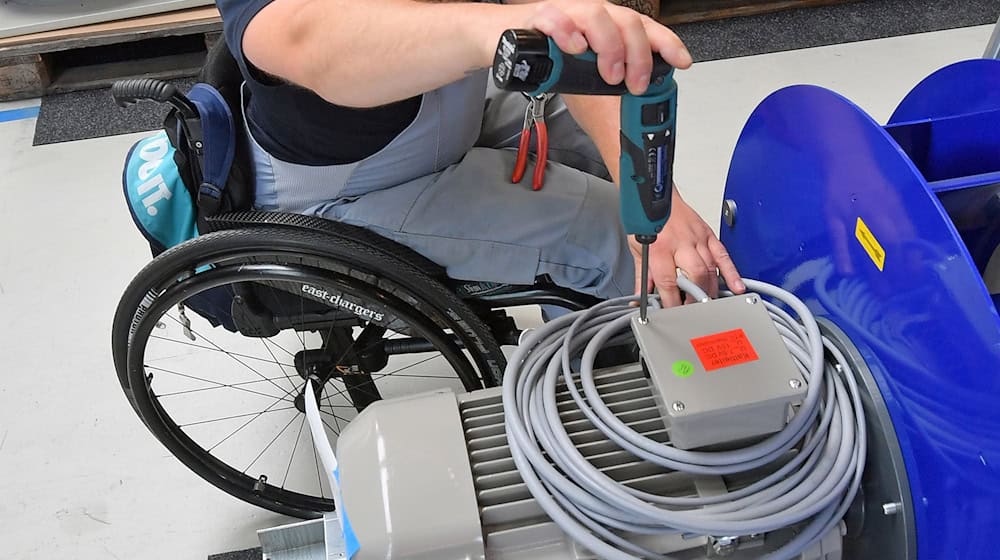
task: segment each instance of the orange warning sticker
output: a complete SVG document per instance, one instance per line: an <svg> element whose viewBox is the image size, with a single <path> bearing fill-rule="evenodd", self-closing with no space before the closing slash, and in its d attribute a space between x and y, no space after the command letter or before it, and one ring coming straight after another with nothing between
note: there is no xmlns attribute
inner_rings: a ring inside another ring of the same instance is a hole
<svg viewBox="0 0 1000 560"><path fill-rule="evenodd" d="M760 359L742 328L692 339L691 343L705 370L710 371L754 361Z"/></svg>

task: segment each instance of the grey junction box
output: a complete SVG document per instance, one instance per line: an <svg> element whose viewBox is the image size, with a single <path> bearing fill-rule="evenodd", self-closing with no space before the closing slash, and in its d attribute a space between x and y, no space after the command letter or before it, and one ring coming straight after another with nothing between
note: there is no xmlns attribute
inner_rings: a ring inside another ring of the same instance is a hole
<svg viewBox="0 0 1000 560"><path fill-rule="evenodd" d="M755 294L745 294L675 308L650 310L645 324L640 323L637 315L631 323L670 435L671 444L680 449L689 449L738 441L775 433L784 428L790 417L793 405L802 401L807 390L806 382L781 338L762 300Z"/></svg>

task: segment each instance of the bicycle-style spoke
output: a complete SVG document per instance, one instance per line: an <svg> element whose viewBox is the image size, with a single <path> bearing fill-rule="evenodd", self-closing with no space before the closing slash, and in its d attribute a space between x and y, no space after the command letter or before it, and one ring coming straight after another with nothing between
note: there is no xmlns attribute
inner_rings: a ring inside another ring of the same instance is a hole
<svg viewBox="0 0 1000 560"><path fill-rule="evenodd" d="M203 340L207 340L210 344L219 350L257 375L264 380L268 379L268 378L244 362L240 360L230 352L224 350L199 332L192 329L189 330ZM184 325L177 319L169 315L166 315L183 327ZM271 382L275 387L282 391L285 390L275 383ZM286 391L285 391L286 396L293 396Z"/></svg>
<svg viewBox="0 0 1000 560"><path fill-rule="evenodd" d="M428 362L444 355L440 354L435 355L384 374L373 375L370 382L366 382L356 387L363 388L370 385L374 385L377 380L391 376L421 379L437 379L448 380L459 379L455 376L443 376L412 374L400 374L399 372L404 371L408 369ZM324 388L325 395L322 400L321 404L331 408L356 408L346 388L340 389L335 387L330 391L328 391ZM351 405L339 405L332 402L333 398L340 396L344 398Z"/></svg>
<svg viewBox="0 0 1000 560"><path fill-rule="evenodd" d="M305 415L302 415L300 425L297 436L290 455L288 465L281 484L281 488L284 489L286 482L294 460L295 455L306 421Z"/></svg>
<svg viewBox="0 0 1000 560"><path fill-rule="evenodd" d="M261 383L266 380L258 380L229 384L224 384L204 380L204 381L216 384L212 387L208 387L157 394L159 398L183 395L228 388L240 390L241 386ZM177 373L172 374L199 380L203 379L195 377ZM266 381L279 381L285 379L285 377L270 378ZM255 393L262 396L266 396L272 398L279 398L273 395L262 393ZM145 366L149 369L155 369L163 372L162 368L157 368L153 366Z"/></svg>
<svg viewBox="0 0 1000 560"><path fill-rule="evenodd" d="M441 376L437 375L415 374L388 373L383 375L379 373L378 377L372 379L376 380L386 376L393 376L399 378L406 378L429 379L456 379L456 376Z"/></svg>
<svg viewBox="0 0 1000 560"><path fill-rule="evenodd" d="M345 398L348 402L352 402L349 396L345 387L344 389L335 389L336 391L335 393L326 397L326 399L329 403L329 399L335 396L341 396Z"/></svg>
<svg viewBox="0 0 1000 560"><path fill-rule="evenodd" d="M332 416L336 421L342 421L346 426L350 421L330 412L327 412L320 409L320 413L328 416ZM332 427L330 428L335 431L333 432L339 435L339 429L335 430Z"/></svg>
<svg viewBox="0 0 1000 560"><path fill-rule="evenodd" d="M299 416L295 414L288 422L275 436L261 451L247 467L242 471L244 475L267 451L280 437L295 420Z"/></svg>
<svg viewBox="0 0 1000 560"><path fill-rule="evenodd" d="M455 376L451 375L446 376L430 375L418 375L412 374L400 375L400 371L405 371L409 369L426 363L436 358L442 357L441 353L434 356L432 356L394 370L387 373L382 373L372 376L371 384L383 378L391 376L402 377L410 377L436 379L455 379ZM359 386L362 387L370 383L366 383Z"/></svg>
<svg viewBox="0 0 1000 560"><path fill-rule="evenodd" d="M225 384L191 375L169 370L155 366L144 364L146 369L212 384L214 387L171 393L158 394L157 397L162 397L201 391L205 390L223 388L231 388L237 390L270 398L274 398L291 402L291 400L284 398L291 395L286 391L284 396L277 396L245 388L240 385L259 383L267 381L276 386L273 379L267 378L250 382L245 382L234 384ZM279 389L283 390L279 385Z"/></svg>
<svg viewBox="0 0 1000 560"><path fill-rule="evenodd" d="M324 404L320 405L322 406L326 406L332 409L335 408L345 408L352 409L352 411L355 407L351 405L342 405ZM323 398L328 400L332 398L332 396L327 396ZM336 396L336 394L334 395L333 396Z"/></svg>
<svg viewBox="0 0 1000 560"><path fill-rule="evenodd" d="M444 356L439 353L438 354L402 367L391 372L383 374L379 374L375 379L381 379L381 378L393 375L397 375L401 372L416 366L423 364L432 360ZM428 377L427 375L422 377Z"/></svg>
<svg viewBox="0 0 1000 560"><path fill-rule="evenodd" d="M273 340L269 338L262 339L265 343L269 343L281 350L285 353L294 358L294 354ZM294 365L289 365L289 367L294 367Z"/></svg>
<svg viewBox="0 0 1000 560"><path fill-rule="evenodd" d="M226 353L239 357L263 362L269 364L275 364L281 366L294 368L293 364L286 364L277 360L272 353L273 362L263 358L242 353L222 350L218 347L203 346L189 341L171 338L155 335L150 335L149 340L160 340L184 346L187 346L213 352ZM152 361L157 361L165 359L174 358L180 356L171 356L167 358L157 358ZM267 340L282 350L281 346L267 339L262 340Z"/></svg>
<svg viewBox="0 0 1000 560"><path fill-rule="evenodd" d="M323 492L322 476L322 472L320 468L320 463L318 455L317 445L311 431L310 432L310 436L313 443L312 448L313 455L316 467L317 480L321 497L325 498L325 494Z"/></svg>
<svg viewBox="0 0 1000 560"><path fill-rule="evenodd" d="M266 342L266 339L261 339L263 345L275 360L275 363L278 363L277 359L274 354L270 349ZM289 377L283 366L281 370L285 377L294 388L295 382ZM294 365L293 370L294 372Z"/></svg>
<svg viewBox="0 0 1000 560"><path fill-rule="evenodd" d="M178 428L185 428L193 426L210 424L212 423L252 416L258 416L275 412L294 410L294 406L288 407L277 409L273 409L262 412L254 412L228 416L207 420L203 420L182 424L178 424Z"/></svg>
<svg viewBox="0 0 1000 560"><path fill-rule="evenodd" d="M339 436L339 433L335 430L333 428L327 421L323 420L322 419L323 424L332 431L334 432L334 434Z"/></svg>
<svg viewBox="0 0 1000 560"><path fill-rule="evenodd" d="M327 400L329 397L327 394L327 389L325 385L322 389L322 393ZM338 417L334 414L335 422L337 423L338 435L340 427ZM317 403L319 409L322 413L322 399Z"/></svg>
<svg viewBox="0 0 1000 560"><path fill-rule="evenodd" d="M348 395L346 395L344 391L338 389L335 393L327 395L324 400L326 401L326 406L332 407L342 407L355 408L353 404ZM344 398L350 405L334 405L330 402L335 396L340 396Z"/></svg>
<svg viewBox="0 0 1000 560"><path fill-rule="evenodd" d="M254 417L249 420L224 438L211 447L205 450L209 453L223 443L241 431L256 420L272 409L276 405L284 399L278 399L264 410L254 415Z"/></svg>

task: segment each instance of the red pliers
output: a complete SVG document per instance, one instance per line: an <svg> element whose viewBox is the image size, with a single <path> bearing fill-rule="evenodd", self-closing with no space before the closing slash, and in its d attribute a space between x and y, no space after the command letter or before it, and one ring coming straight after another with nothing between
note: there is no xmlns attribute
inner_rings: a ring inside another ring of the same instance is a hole
<svg viewBox="0 0 1000 560"><path fill-rule="evenodd" d="M537 96L531 97L527 106L514 171L512 177L512 182L519 183L525 174L531 135L532 126L537 129L537 158L532 185L533 190L538 191L543 187L545 167L547 163L548 133L545 121L545 105L552 94L544 94Z"/></svg>

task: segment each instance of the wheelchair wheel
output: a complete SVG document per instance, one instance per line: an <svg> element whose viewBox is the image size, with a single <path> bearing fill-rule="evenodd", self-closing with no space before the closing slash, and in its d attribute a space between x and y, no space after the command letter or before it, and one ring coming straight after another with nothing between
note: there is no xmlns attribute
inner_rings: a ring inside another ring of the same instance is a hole
<svg viewBox="0 0 1000 560"><path fill-rule="evenodd" d="M113 322L112 345L116 371L128 399L149 430L180 460L210 483L245 501L287 515L311 518L335 506L305 423L303 398L307 379L313 380L327 434L333 445L341 429L362 409L378 399L449 387L459 392L498 384L506 361L488 327L444 285L395 257L347 238L285 228L258 227L207 234L174 248L157 257L136 276L121 299Z"/></svg>

